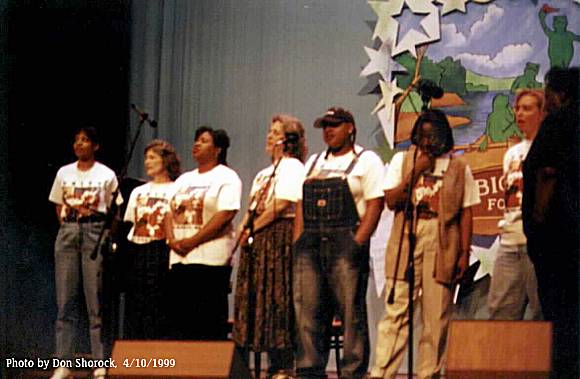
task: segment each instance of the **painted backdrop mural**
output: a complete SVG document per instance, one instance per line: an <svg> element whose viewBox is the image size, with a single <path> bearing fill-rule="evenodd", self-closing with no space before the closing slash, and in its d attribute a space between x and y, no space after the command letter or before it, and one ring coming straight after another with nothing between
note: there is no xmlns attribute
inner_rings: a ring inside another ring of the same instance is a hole
<svg viewBox="0 0 580 379"><path fill-rule="evenodd" d="M364 48L370 60L360 75L368 78L368 94L379 94L379 100L374 112L379 120L386 138L381 150L385 160L389 161L393 149L405 149L409 144L410 132L423 103L413 84L417 84L419 79L427 79L443 89L442 97L433 100L431 105L445 110L453 127L457 153L462 154L470 164L479 187L482 203L474 209L474 257L482 261L481 277L491 269L490 257L497 246L497 225L505 207L502 161L505 151L521 138L512 107L515 92L521 88L542 88L544 74L553 66L580 66L580 1L574 0L517 0L391 0L367 2L377 16L369 44L373 46Z"/></svg>

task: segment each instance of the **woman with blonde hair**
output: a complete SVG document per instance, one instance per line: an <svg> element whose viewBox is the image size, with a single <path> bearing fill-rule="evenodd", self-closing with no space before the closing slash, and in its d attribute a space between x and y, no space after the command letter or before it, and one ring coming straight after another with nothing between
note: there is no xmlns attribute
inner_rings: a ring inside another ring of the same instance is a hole
<svg viewBox="0 0 580 379"><path fill-rule="evenodd" d="M304 129L299 120L291 116L281 114L273 116L267 137L265 149L272 163L256 175L251 189L249 209L238 230L238 234L242 247L235 296L235 320L233 334L234 340L240 347L256 352L267 352L269 359L269 378L289 378L293 371L293 339L294 319L292 293L292 233L296 202L299 196L304 175L303 160L306 148L305 144Z"/></svg>

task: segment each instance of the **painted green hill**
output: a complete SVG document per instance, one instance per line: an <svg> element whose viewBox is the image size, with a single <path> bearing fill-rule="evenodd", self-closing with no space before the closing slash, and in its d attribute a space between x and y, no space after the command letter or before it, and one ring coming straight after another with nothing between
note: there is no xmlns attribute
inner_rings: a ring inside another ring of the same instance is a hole
<svg viewBox="0 0 580 379"><path fill-rule="evenodd" d="M495 78L477 74L467 69L466 76L466 83L469 89L476 89L474 90L485 88L489 91L510 90L512 84L516 77L508 78Z"/></svg>

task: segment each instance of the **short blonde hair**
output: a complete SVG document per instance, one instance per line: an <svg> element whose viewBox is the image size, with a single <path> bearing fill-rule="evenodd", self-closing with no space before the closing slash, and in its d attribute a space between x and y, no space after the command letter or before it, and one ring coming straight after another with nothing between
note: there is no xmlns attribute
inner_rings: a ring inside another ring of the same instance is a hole
<svg viewBox="0 0 580 379"><path fill-rule="evenodd" d="M543 111L544 109L544 104L545 100L544 91L541 89L521 89L516 92L516 96L514 104L516 107L520 99L524 96L531 96L535 98L537 102L539 109Z"/></svg>

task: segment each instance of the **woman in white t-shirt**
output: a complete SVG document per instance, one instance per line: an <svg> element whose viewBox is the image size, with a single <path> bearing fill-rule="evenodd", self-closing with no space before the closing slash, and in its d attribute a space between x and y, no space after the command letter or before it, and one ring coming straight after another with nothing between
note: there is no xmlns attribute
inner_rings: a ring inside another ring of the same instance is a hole
<svg viewBox="0 0 580 379"><path fill-rule="evenodd" d="M273 378L283 378L292 375L294 363L293 354L293 340L294 318L292 295L292 234L296 203L301 194L301 184L304 178L304 166L302 162L305 154L305 143L304 128L298 119L287 115L276 115L272 119L266 142L266 153L270 156L272 164L258 173L254 179L250 194L250 203L248 211L241 224L238 232L242 247L236 285L233 338L238 345L255 352L268 352L269 364L269 375Z"/></svg>
<svg viewBox="0 0 580 379"><path fill-rule="evenodd" d="M134 189L130 196L124 219L134 224L127 237L130 242L128 246L129 265L126 296L125 336L129 339L160 339L163 335L166 310L164 303L164 289L169 263L169 248L166 243L165 216L169 210L169 202L173 195L174 181L180 174L180 161L173 147L165 141L154 140L145 149L144 165L147 176L151 178L149 182Z"/></svg>
<svg viewBox="0 0 580 379"><path fill-rule="evenodd" d="M233 170L226 166L227 149L230 143L227 133L223 130L217 130L207 127L201 127L196 130L192 154L198 165L197 169L183 174L175 182L175 193L170 203L169 223L172 235L169 239L170 253L169 294L169 325L170 337L176 339L193 340L207 339L211 340L226 339L228 332L228 305L227 298L230 288L230 277L231 271L230 260L235 241L232 220L240 207L241 189L241 180Z"/></svg>
<svg viewBox="0 0 580 379"><path fill-rule="evenodd" d="M93 254L100 248L97 243L105 225L106 216L118 183L115 173L109 168L96 160L95 155L100 147L98 135L94 127L82 127L75 135L73 146L77 160L60 168L54 180L48 200L55 204L60 226L55 243L55 284L58 313L55 325L56 348L55 356L61 362L74 359L74 350L77 331L77 321L83 308L79 303L83 292L88 317L92 359L105 359L105 353L101 330L102 326L101 309L102 266L103 258L102 254ZM70 377L71 369L63 366L56 369L51 379L63 379ZM99 379L105 378L106 368L96 368L91 377Z"/></svg>
<svg viewBox="0 0 580 379"><path fill-rule="evenodd" d="M508 149L504 156L503 162L504 194L505 203L504 216L498 225L500 229L500 244L494 263L488 296L488 307L490 311L490 320L522 320L527 312L531 320L542 320L542 313L537 288L537 279L533 264L528 255L527 242L523 228L522 211L523 189L523 163L538 132L544 116L544 94L542 90L534 89L524 89L517 93L515 101L516 124L524 136L523 140Z"/></svg>

